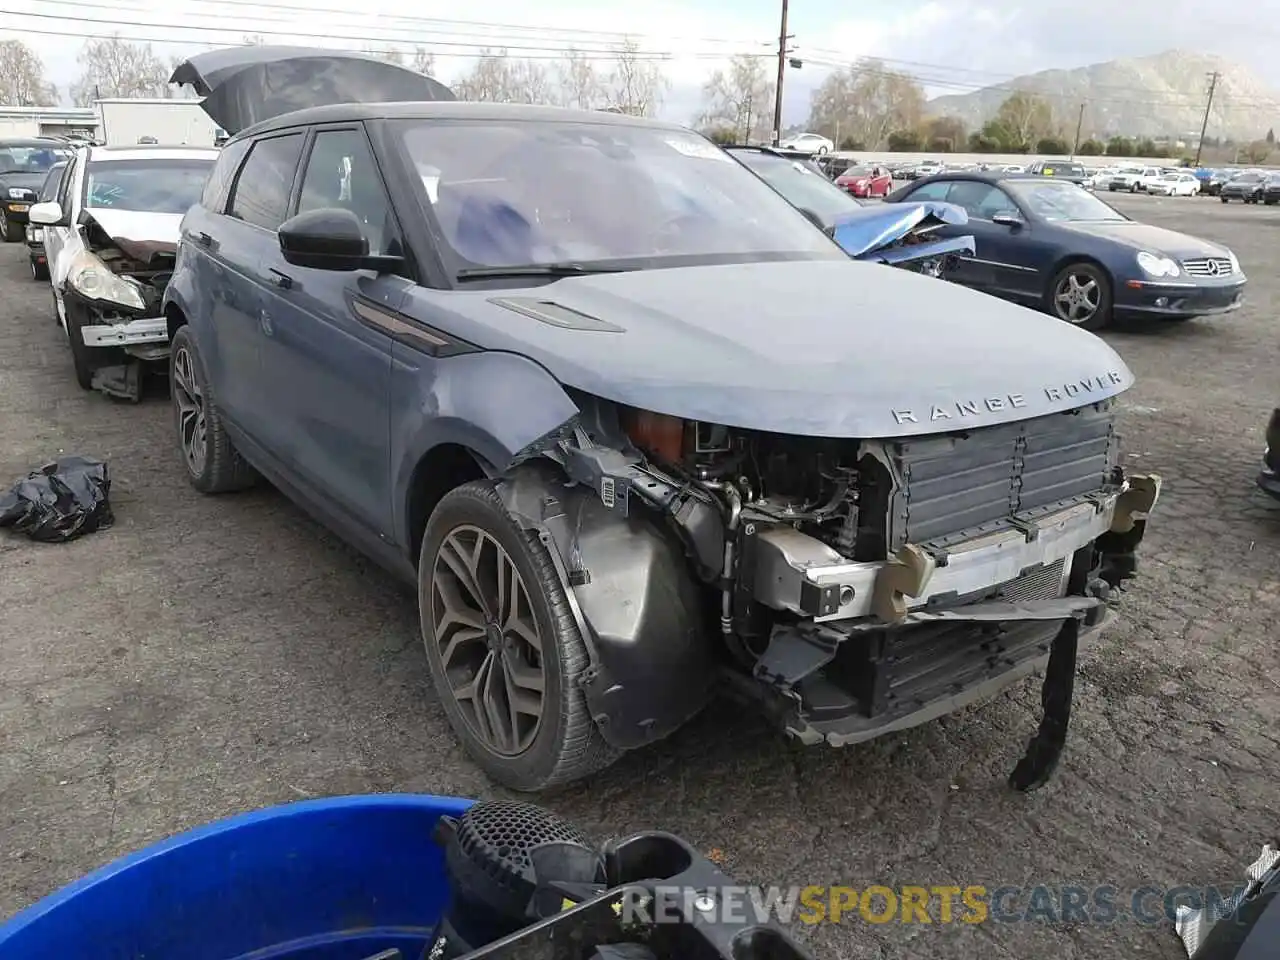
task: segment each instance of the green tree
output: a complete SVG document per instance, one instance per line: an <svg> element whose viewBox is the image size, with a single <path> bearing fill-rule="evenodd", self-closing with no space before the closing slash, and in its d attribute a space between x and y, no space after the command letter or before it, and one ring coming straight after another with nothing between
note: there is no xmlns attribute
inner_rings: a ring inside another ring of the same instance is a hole
<svg viewBox="0 0 1280 960"><path fill-rule="evenodd" d="M893 152L914 152L920 150L922 145L921 135L915 130L898 130L890 133L887 140L889 150Z"/></svg>
<svg viewBox="0 0 1280 960"><path fill-rule="evenodd" d="M724 126L715 126L704 131L706 136L715 143L722 145L731 145L737 143L738 139L732 127Z"/></svg>
<svg viewBox="0 0 1280 960"><path fill-rule="evenodd" d="M974 132L969 135L968 142L969 151L975 153L996 153L1005 151L1005 146L998 140L982 132Z"/></svg>
<svg viewBox="0 0 1280 960"><path fill-rule="evenodd" d="M861 151L866 149L865 142L858 138L853 136L846 136L840 141L839 148L842 151Z"/></svg>
<svg viewBox="0 0 1280 960"><path fill-rule="evenodd" d="M1132 141L1125 137L1121 136L1115 136L1108 140L1106 148L1106 155L1116 157L1129 157L1134 156L1134 147Z"/></svg>
<svg viewBox="0 0 1280 960"><path fill-rule="evenodd" d="M1138 140L1134 146L1134 156L1153 158L1162 158L1168 155L1168 148L1158 143L1151 139L1145 137Z"/></svg>
<svg viewBox="0 0 1280 960"><path fill-rule="evenodd" d="M1101 156L1106 149L1105 145L1097 140L1091 138L1081 143L1077 151L1079 155L1086 156Z"/></svg>
<svg viewBox="0 0 1280 960"><path fill-rule="evenodd" d="M1070 145L1063 139L1059 137L1044 137L1037 141L1036 146L1036 152L1043 155L1054 156L1066 156L1070 151Z"/></svg>
<svg viewBox="0 0 1280 960"><path fill-rule="evenodd" d="M940 153L947 153L954 152L957 145L964 146L965 142L963 139L956 141L949 138L935 138L928 141L927 148L929 152Z"/></svg>
<svg viewBox="0 0 1280 960"><path fill-rule="evenodd" d="M953 152L965 145L967 138L967 129L962 119L952 116L929 118L924 125L924 137L930 144L930 151ZM949 146L933 146L934 143L948 142Z"/></svg>

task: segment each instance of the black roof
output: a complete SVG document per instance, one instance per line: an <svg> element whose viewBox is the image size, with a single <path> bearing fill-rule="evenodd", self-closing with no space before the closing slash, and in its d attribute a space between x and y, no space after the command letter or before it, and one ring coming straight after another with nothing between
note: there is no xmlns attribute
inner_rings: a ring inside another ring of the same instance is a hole
<svg viewBox="0 0 1280 960"><path fill-rule="evenodd" d="M237 139L273 130L312 124L390 119L471 120L594 123L604 125L654 128L689 134L688 129L678 124L646 117L635 117L610 111L579 110L537 105L452 101L424 101L416 102L341 104L305 108L263 121L239 133Z"/></svg>
<svg viewBox="0 0 1280 960"><path fill-rule="evenodd" d="M986 183L994 185L1001 182L1012 181L1026 181L1040 183L1056 179L1028 173L1017 173L993 170L984 171L976 170L945 170L920 179L911 184L913 188L925 183L943 180L965 180ZM1070 182L1063 179L1061 182Z"/></svg>

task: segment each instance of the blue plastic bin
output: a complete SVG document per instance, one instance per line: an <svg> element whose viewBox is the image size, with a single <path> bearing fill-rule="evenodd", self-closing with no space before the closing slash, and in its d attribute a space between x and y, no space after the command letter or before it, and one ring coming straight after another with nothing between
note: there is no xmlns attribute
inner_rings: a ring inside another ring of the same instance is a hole
<svg viewBox="0 0 1280 960"><path fill-rule="evenodd" d="M0 928L0 960L359 960L398 946L407 960L418 959L448 899L442 855L431 836L440 815L459 815L471 805L471 800L420 795L372 795L299 802L241 815L184 833L107 865L28 908Z"/></svg>

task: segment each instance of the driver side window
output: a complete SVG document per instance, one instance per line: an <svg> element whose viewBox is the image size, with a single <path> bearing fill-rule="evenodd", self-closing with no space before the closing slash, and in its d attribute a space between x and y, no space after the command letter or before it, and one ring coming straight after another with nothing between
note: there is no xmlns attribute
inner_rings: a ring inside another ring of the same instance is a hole
<svg viewBox="0 0 1280 960"><path fill-rule="evenodd" d="M999 188L983 182L957 182L948 197L949 201L963 208L970 217L980 219L989 220L998 214L1016 214L1018 210L1017 205Z"/></svg>
<svg viewBox="0 0 1280 960"><path fill-rule="evenodd" d="M298 208L298 213L327 208L346 208L356 215L369 242L369 255L395 254L396 241L394 224L390 216L390 206L370 147L363 131L358 129L324 130L317 133L302 182Z"/></svg>

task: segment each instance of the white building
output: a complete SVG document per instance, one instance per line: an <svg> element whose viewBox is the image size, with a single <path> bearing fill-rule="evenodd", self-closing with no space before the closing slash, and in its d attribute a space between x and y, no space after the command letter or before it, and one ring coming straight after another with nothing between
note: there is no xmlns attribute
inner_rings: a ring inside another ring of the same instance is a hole
<svg viewBox="0 0 1280 960"><path fill-rule="evenodd" d="M41 136L65 136L77 134L93 137L97 135L99 124L98 112L92 108L0 106L0 139L14 139Z"/></svg>
<svg viewBox="0 0 1280 960"><path fill-rule="evenodd" d="M98 136L111 146L135 145L146 140L165 145L214 146L219 130L202 108L200 99L182 98L103 98L95 101L98 121Z"/></svg>

